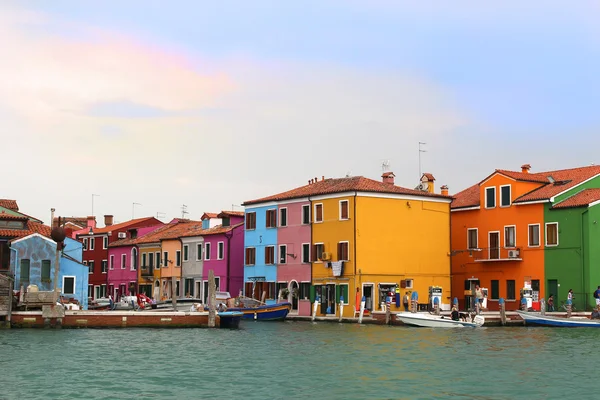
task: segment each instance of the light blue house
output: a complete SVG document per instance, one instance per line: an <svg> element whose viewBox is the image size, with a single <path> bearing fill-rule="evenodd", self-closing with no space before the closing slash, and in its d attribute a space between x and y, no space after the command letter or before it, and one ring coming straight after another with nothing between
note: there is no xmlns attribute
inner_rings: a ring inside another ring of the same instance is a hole
<svg viewBox="0 0 600 400"><path fill-rule="evenodd" d="M244 245L245 249L244 266L244 296L260 299L263 292L266 292L266 299L275 301L277 297L276 289L277 275L277 235L277 204L273 203L264 203L259 207L247 207L245 211L245 228Z"/></svg>
<svg viewBox="0 0 600 400"><path fill-rule="evenodd" d="M11 268L15 276L14 289L18 290L29 285L37 285L39 291L52 291L54 287L54 280L56 253L56 242L38 233L34 233L25 237L12 241L10 245L11 253ZM64 297L76 299L85 311L88 306L88 280L89 274L88 267L82 263L82 243L66 237L65 241L66 245L60 255L59 281L58 285Z"/></svg>

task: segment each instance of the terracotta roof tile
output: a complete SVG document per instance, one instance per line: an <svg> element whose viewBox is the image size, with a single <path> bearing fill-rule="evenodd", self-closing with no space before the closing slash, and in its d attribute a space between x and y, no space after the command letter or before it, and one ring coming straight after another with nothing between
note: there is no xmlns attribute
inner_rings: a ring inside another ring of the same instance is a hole
<svg viewBox="0 0 600 400"><path fill-rule="evenodd" d="M69 223L70 223L74 224L83 228L87 227L87 217L60 217L61 221L62 224ZM55 217L53 223L58 223L58 221L59 217Z"/></svg>
<svg viewBox="0 0 600 400"><path fill-rule="evenodd" d="M430 181L435 181L435 180L434 176L430 173L423 173L424 178L425 177Z"/></svg>
<svg viewBox="0 0 600 400"><path fill-rule="evenodd" d="M212 213L206 212L202 215L201 220L209 219L213 219L217 218L218 214L219 213Z"/></svg>
<svg viewBox="0 0 600 400"><path fill-rule="evenodd" d="M222 234L230 231L240 226L244 225L244 221L235 225L224 227L222 225L218 225L214 227L206 229L199 228L191 230L180 236L181 237L207 236L210 235Z"/></svg>
<svg viewBox="0 0 600 400"><path fill-rule="evenodd" d="M201 226L201 221L192 221L182 222L176 219L171 222L143 236L133 239L125 239L114 242L109 245L109 247L115 247L129 245L136 245L153 243L157 243L161 241L181 237L183 233L190 230Z"/></svg>
<svg viewBox="0 0 600 400"><path fill-rule="evenodd" d="M241 211L220 211L222 212L217 215L217 218L228 217L243 217L245 216L245 212Z"/></svg>
<svg viewBox="0 0 600 400"><path fill-rule="evenodd" d="M0 219L4 219L4 220L8 219L13 220L19 220L23 221L28 220L28 217L21 215L17 215L9 214L4 211L3 211L1 212L0 213Z"/></svg>
<svg viewBox="0 0 600 400"><path fill-rule="evenodd" d="M476 207L480 205L480 190L479 192L480 184L476 184L454 195L454 198L452 202L451 207L453 209L465 208L470 207Z"/></svg>
<svg viewBox="0 0 600 400"><path fill-rule="evenodd" d="M94 228L93 231L94 235L97 234L107 233L113 231L125 228L129 226L137 224L141 222L156 220L158 224L159 221L152 217L145 217L131 220L117 224L112 225L101 228Z"/></svg>
<svg viewBox="0 0 600 400"><path fill-rule="evenodd" d="M51 227L29 220L27 222L27 229L0 229L0 237L4 237L9 238L12 240L31 235L31 234L38 233L46 237L50 237L51 231Z"/></svg>
<svg viewBox="0 0 600 400"><path fill-rule="evenodd" d="M553 205L552 209L560 209L587 206L592 203L600 200L600 188L596 188L592 189L587 189L583 190L572 196L560 202Z"/></svg>
<svg viewBox="0 0 600 400"><path fill-rule="evenodd" d="M333 178L322 180L284 192L270 196L244 202L243 205L250 205L273 201L280 201L311 196L332 194L353 191L357 191L377 193L396 194L410 195L415 196L451 199L451 197L438 194L431 193L405 188L359 176L355 177Z"/></svg>
<svg viewBox="0 0 600 400"><path fill-rule="evenodd" d="M19 209L18 205L16 201L17 200L5 199L0 199L0 207L3 207L14 211L18 211Z"/></svg>

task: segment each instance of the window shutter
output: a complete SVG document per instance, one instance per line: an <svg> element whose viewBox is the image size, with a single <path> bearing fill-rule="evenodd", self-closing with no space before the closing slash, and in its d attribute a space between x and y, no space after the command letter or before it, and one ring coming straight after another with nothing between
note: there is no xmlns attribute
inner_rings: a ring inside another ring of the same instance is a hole
<svg viewBox="0 0 600 400"><path fill-rule="evenodd" d="M309 296L311 304L314 303L315 299L315 286L311 285L309 291Z"/></svg>
<svg viewBox="0 0 600 400"><path fill-rule="evenodd" d="M336 300L336 304L340 302L340 297L341 287L340 285L336 285L336 291L335 295Z"/></svg>
<svg viewBox="0 0 600 400"><path fill-rule="evenodd" d="M401 280L400 283L400 287L402 288L406 288L406 280Z"/></svg>

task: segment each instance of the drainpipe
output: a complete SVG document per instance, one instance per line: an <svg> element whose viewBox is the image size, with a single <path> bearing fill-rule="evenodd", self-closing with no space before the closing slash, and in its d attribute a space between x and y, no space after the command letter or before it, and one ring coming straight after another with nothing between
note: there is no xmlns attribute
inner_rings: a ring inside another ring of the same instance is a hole
<svg viewBox="0 0 600 400"><path fill-rule="evenodd" d="M225 236L227 239L227 264L226 262L227 270L226 268L227 276L226 282L227 284L227 291L230 292L230 283L231 279L230 272L230 251L231 247L230 245L230 241L233 235L233 229L229 230L230 234L226 233L225 232Z"/></svg>
<svg viewBox="0 0 600 400"><path fill-rule="evenodd" d="M587 294L587 290L585 286L585 275L586 271L585 264L585 253L584 230L584 215L588 213L587 208L581 215L581 253L582 275L582 288L585 301L584 305L587 306L587 300L588 302Z"/></svg>
<svg viewBox="0 0 600 400"><path fill-rule="evenodd" d="M185 290L185 282L183 270L184 268L184 257L183 248L184 244L181 238L177 238L180 242L181 248L181 256L180 277L180 286L179 288L180 292L183 286L184 292L183 297L184 299L186 295ZM188 259L189 257L189 244L188 246Z"/></svg>

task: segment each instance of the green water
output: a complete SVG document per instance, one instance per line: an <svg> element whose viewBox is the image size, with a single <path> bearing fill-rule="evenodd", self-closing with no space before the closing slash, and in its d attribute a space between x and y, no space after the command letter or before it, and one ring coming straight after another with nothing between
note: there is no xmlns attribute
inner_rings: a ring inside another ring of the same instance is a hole
<svg viewBox="0 0 600 400"><path fill-rule="evenodd" d="M291 399L425 399L436 398L511 399L592 398L598 387L596 370L599 354L597 347L598 329L494 328L448 330L325 323L290 322L274 323L244 321L239 331L199 329L164 330L159 329L93 330L0 330L0 399Z"/></svg>

